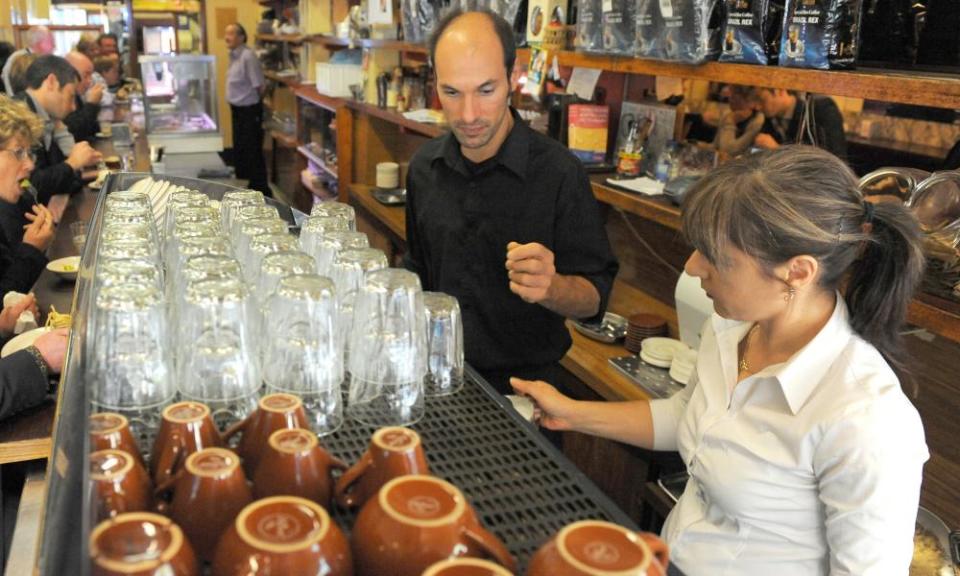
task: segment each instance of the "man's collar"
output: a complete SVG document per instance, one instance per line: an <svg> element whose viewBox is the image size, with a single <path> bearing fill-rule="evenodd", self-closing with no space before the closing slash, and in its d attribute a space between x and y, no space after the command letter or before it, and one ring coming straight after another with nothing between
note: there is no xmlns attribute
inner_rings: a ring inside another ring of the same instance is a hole
<svg viewBox="0 0 960 576"><path fill-rule="evenodd" d="M32 91L28 89L26 93L28 97L32 102L34 111L40 118L46 122L50 122L51 118L49 114L41 104L37 98L33 95Z"/></svg>
<svg viewBox="0 0 960 576"><path fill-rule="evenodd" d="M245 44L241 44L236 47L232 49L229 50L231 58L235 58L240 56L243 50L246 46Z"/></svg>
<svg viewBox="0 0 960 576"><path fill-rule="evenodd" d="M513 126L502 144L492 159L497 164L501 164L513 172L522 179L526 179L529 152L530 130L516 111L510 106L509 111L513 119ZM452 131L446 134L443 141L431 158L431 163L442 158L449 168L456 170L467 176L469 176L459 143Z"/></svg>

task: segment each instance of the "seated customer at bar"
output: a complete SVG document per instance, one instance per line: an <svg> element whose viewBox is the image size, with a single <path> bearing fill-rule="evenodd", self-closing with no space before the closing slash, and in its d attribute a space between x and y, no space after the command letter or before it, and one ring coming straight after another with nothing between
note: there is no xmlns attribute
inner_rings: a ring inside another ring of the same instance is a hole
<svg viewBox="0 0 960 576"><path fill-rule="evenodd" d="M857 177L839 159L821 150L804 146L787 146L735 160L714 170L691 189L683 208L683 233L695 249L685 266L713 300L715 314L704 325L696 370L687 387L669 399L627 402L577 402L562 395L546 383L512 379L513 388L535 400L541 425L553 430L575 430L657 450L678 450L690 475L683 495L666 520L662 534L671 547L671 561L689 576L718 573L751 575L906 574L911 560L923 464L929 457L922 424L891 366L904 367L899 337L908 304L925 268L918 224L903 204L865 202L857 189Z"/></svg>
<svg viewBox="0 0 960 576"><path fill-rule="evenodd" d="M33 151L36 156L35 168L30 180L38 192L38 201L46 205L52 196L59 194L75 194L83 188L79 172L85 167L96 164L102 156L86 142L78 142L67 151L57 137L63 121L75 108L75 97L80 81L77 71L64 58L48 55L39 57L27 70L25 91L17 94L16 98L25 102L44 122L43 134Z"/></svg>
<svg viewBox="0 0 960 576"><path fill-rule="evenodd" d="M52 331L42 335L29 347L14 353L0 360L0 421L20 411L40 404L51 390L49 376L57 374L62 370L68 339L69 329L65 328ZM31 294L15 305L4 308L0 313L0 339L5 340L12 336L18 318L23 311L30 309L39 318L35 299Z"/></svg>
<svg viewBox="0 0 960 576"><path fill-rule="evenodd" d="M22 104L0 95L0 298L9 291L28 292L48 262L45 253L52 240L54 231L53 218L48 209L35 201L21 186L21 181L29 175L34 166L31 145L42 136L43 123Z"/></svg>

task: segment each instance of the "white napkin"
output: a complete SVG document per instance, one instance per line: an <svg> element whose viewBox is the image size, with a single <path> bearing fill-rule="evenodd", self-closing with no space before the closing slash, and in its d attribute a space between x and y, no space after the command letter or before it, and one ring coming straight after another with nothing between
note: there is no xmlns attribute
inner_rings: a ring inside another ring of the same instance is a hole
<svg viewBox="0 0 960 576"><path fill-rule="evenodd" d="M656 195L663 194L664 183L655 180L647 177L641 177L632 179L618 179L608 178L607 183L627 189L631 191L646 195Z"/></svg>
<svg viewBox="0 0 960 576"><path fill-rule="evenodd" d="M39 326L32 311L26 310L21 313L16 322L14 329L14 334L20 334L27 331L35 329ZM3 307L6 308L17 304L27 295L14 291L8 291L3 298Z"/></svg>

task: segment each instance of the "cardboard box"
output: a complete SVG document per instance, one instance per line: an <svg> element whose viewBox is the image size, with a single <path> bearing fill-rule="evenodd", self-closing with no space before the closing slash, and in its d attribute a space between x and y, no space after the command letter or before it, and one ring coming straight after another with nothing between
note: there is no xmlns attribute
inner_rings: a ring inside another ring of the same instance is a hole
<svg viewBox="0 0 960 576"><path fill-rule="evenodd" d="M609 107L604 105L582 104L571 104L568 109L568 147L573 154L586 164L597 164L606 161L609 120Z"/></svg>

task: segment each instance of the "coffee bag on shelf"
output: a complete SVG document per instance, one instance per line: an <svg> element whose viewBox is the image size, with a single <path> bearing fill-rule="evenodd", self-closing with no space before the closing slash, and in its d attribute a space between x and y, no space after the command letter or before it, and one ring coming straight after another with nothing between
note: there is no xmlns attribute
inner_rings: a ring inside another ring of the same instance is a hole
<svg viewBox="0 0 960 576"><path fill-rule="evenodd" d="M664 24L660 11L659 0L637 0L636 28L637 56L645 58L652 58L661 59L665 57L662 43L664 38L661 34Z"/></svg>
<svg viewBox="0 0 960 576"><path fill-rule="evenodd" d="M593 52L601 51L603 49L602 0L577 0L577 32L575 42L575 48L580 51Z"/></svg>
<svg viewBox="0 0 960 576"><path fill-rule="evenodd" d="M849 68L854 66L857 54L859 24L862 4L862 0L786 0L785 11L779 62L781 66L822 69Z"/></svg>
<svg viewBox="0 0 960 576"><path fill-rule="evenodd" d="M604 52L612 54L635 55L636 35L635 20L637 4L636 0L602 0L603 34L603 48Z"/></svg>
<svg viewBox="0 0 960 576"><path fill-rule="evenodd" d="M720 33L722 25L722 4L717 0L659 0L660 12L664 23L661 30L663 51L665 59L695 64L717 59L720 52Z"/></svg>
<svg viewBox="0 0 960 576"><path fill-rule="evenodd" d="M782 23L782 10L778 11L770 6L770 0L724 0L725 9L720 61L766 65L776 60L779 48L779 33ZM774 47L772 53L768 50L772 43ZM776 41L771 40L771 35L776 36ZM779 22L775 19L779 15Z"/></svg>

